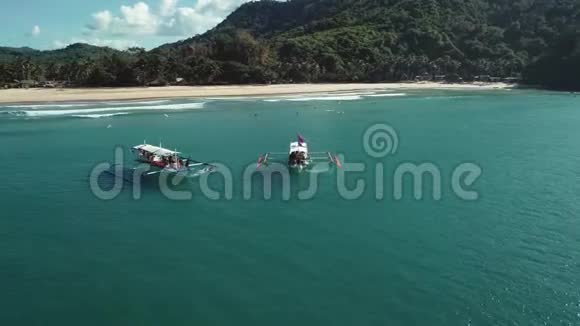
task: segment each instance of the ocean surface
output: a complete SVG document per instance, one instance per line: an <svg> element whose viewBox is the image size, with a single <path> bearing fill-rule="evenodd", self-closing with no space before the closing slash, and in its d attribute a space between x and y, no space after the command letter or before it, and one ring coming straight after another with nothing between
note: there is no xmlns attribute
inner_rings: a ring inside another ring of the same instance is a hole
<svg viewBox="0 0 580 326"><path fill-rule="evenodd" d="M474 91L432 91L324 93L292 97L200 99L0 106L0 325L564 325L580 325L580 95L520 90ZM170 179L166 188L162 176L147 176L134 182L127 175L136 164L130 157L130 148L145 141L190 154L193 159L220 164L215 173L185 180ZM286 152L299 133L306 139L311 151L331 152L340 156L344 169L321 163L309 171L285 174L275 163L256 171L256 159L265 152ZM122 162L125 173L99 173L98 167L113 161ZM95 186L108 194L118 183L123 188L112 200L99 199ZM272 171L270 200L266 197L261 175ZM420 169L419 178L400 172ZM316 189L304 197L303 191L314 184ZM357 181L362 190L353 196Z"/></svg>

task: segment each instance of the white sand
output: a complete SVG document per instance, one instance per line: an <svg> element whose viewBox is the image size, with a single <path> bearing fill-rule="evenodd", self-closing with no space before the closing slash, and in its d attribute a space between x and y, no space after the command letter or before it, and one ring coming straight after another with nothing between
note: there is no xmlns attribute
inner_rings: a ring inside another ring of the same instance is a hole
<svg viewBox="0 0 580 326"><path fill-rule="evenodd" d="M61 89L14 89L0 90L0 103L27 103L71 101L71 102L94 101L129 100L158 99L214 97L247 96L296 95L300 94L334 92L355 91L373 91L435 89L478 90L506 89L514 86L502 83L486 83L452 84L428 82L419 82L417 83L352 84L298 84L276 85L246 85L224 86L178 86L151 88L146 87L124 88L97 88L77 89L73 88Z"/></svg>

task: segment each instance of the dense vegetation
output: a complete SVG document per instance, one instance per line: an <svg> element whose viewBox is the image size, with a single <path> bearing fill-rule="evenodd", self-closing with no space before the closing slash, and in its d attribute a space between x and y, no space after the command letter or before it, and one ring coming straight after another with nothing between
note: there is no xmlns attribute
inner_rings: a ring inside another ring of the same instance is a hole
<svg viewBox="0 0 580 326"><path fill-rule="evenodd" d="M61 50L40 52L30 49L0 48L0 83L26 79L68 80L77 85L102 86L140 85L162 85L182 80L188 84L377 81L395 81L411 79L418 75L445 75L450 79L472 79L475 75L514 76L523 72L527 81L554 87L580 88L579 74L571 74L580 64L575 27L580 20L580 0L293 0L285 2L263 0L243 5L218 26L207 33L177 43L165 45L147 52L141 49L122 51L77 44ZM556 76L554 67L566 77Z"/></svg>
<svg viewBox="0 0 580 326"><path fill-rule="evenodd" d="M547 53L538 60L529 65L524 72L524 76L527 82L543 86L554 89L569 90L580 90L580 34L577 30L576 32L562 35L554 45Z"/></svg>

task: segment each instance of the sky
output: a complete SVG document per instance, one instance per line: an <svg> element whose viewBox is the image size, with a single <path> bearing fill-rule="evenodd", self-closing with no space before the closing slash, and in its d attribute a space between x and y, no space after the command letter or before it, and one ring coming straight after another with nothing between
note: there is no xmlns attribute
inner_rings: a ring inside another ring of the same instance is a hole
<svg viewBox="0 0 580 326"><path fill-rule="evenodd" d="M101 46L108 46L120 49L136 46L150 49L165 43L185 39L204 32L218 24L230 13L247 0L71 0L2 0L0 15L0 46L21 47L25 46L44 50L61 48L73 43L81 42Z"/></svg>

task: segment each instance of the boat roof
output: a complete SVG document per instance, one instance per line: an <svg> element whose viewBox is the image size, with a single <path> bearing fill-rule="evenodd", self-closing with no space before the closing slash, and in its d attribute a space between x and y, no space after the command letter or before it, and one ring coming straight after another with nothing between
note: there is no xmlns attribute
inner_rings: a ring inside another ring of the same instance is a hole
<svg viewBox="0 0 580 326"><path fill-rule="evenodd" d="M303 152L308 153L308 145L305 143L292 142L291 144L290 142L290 153L297 152Z"/></svg>
<svg viewBox="0 0 580 326"><path fill-rule="evenodd" d="M141 150L147 152L157 155L162 156L171 156L179 154L181 154L180 152L172 151L171 150L160 147L147 144L142 144L144 145L139 145L132 148L136 150Z"/></svg>

